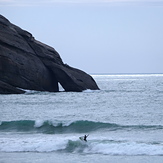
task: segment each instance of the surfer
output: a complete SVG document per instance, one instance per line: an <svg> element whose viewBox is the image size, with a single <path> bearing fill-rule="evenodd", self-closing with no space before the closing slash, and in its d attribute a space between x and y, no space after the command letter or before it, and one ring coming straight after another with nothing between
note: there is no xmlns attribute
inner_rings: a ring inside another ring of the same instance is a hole
<svg viewBox="0 0 163 163"><path fill-rule="evenodd" d="M87 143L87 138L89 135L90 134L86 135L80 137L78 138L82 141L86 141Z"/></svg>
<svg viewBox="0 0 163 163"><path fill-rule="evenodd" d="M87 137L90 135L84 135L84 139L83 140L87 142Z"/></svg>

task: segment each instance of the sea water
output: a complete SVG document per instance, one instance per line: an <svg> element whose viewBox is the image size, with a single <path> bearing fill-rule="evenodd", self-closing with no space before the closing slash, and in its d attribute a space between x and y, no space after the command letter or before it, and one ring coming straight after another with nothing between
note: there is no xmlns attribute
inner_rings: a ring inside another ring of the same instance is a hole
<svg viewBox="0 0 163 163"><path fill-rule="evenodd" d="M11 162L14 163L22 162L29 163L42 163L47 162L63 163L67 162L74 163L82 162L103 163L107 162L112 163L124 163L128 162L137 163L141 162L152 163L163 163L163 74L134 74L124 75L92 75L101 89L96 91L88 90L81 92L64 92L61 87L61 92L56 93L29 91L22 95L0 95L0 162L5 163ZM89 134L86 142L79 139L80 136L84 136L85 134Z"/></svg>

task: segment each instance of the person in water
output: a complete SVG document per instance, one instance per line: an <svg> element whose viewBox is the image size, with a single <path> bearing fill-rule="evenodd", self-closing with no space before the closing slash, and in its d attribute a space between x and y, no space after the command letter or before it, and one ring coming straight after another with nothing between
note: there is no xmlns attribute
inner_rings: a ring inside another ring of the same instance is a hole
<svg viewBox="0 0 163 163"><path fill-rule="evenodd" d="M84 135L84 139L83 140L87 142L87 137L90 135Z"/></svg>

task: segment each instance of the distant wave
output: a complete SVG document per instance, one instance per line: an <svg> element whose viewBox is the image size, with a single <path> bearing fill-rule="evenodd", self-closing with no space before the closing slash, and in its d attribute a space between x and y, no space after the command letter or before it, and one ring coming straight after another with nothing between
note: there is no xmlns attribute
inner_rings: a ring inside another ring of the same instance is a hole
<svg viewBox="0 0 163 163"><path fill-rule="evenodd" d="M47 121L49 120L45 121L37 120L38 121L30 120L20 120L16 121L2 121L0 124L0 131L9 132L27 132L42 133L49 134L68 133L86 133L90 132L104 129L105 130L113 131L120 130L156 130L163 129L163 126L161 125L122 125L111 123L107 123L91 121L81 120L82 121L67 122Z"/></svg>

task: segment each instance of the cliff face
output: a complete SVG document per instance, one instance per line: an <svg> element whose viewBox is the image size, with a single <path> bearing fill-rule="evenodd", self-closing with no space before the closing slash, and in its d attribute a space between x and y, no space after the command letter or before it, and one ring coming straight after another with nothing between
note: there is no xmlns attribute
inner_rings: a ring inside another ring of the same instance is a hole
<svg viewBox="0 0 163 163"><path fill-rule="evenodd" d="M88 89L94 90L99 89L96 83L91 76L84 72L80 70L76 69L64 64L59 54L55 50L55 49L36 40L34 38L30 33L12 24L4 17L0 15L0 94L17 93L25 93L18 88L33 90L55 92L59 91L58 84L59 82L66 91L75 91L79 92Z"/></svg>

